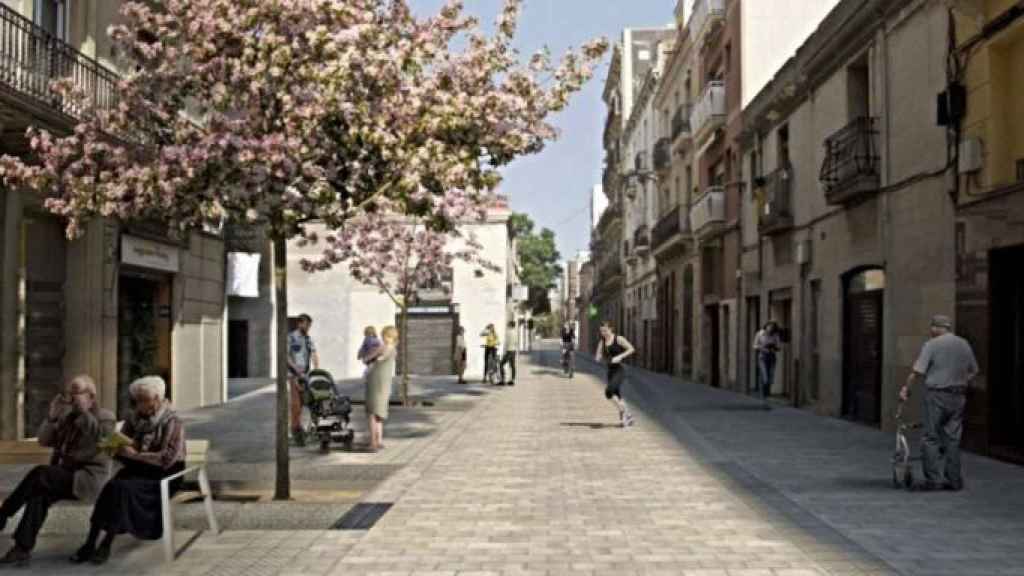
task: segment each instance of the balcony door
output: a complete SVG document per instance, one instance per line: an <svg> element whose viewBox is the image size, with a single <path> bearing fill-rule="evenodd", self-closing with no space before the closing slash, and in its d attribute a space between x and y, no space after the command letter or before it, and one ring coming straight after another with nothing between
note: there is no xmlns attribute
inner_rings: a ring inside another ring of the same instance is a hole
<svg viewBox="0 0 1024 576"><path fill-rule="evenodd" d="M69 13L67 0L35 0L34 5L34 23L42 28L55 37L64 41L68 41L68 31Z"/></svg>

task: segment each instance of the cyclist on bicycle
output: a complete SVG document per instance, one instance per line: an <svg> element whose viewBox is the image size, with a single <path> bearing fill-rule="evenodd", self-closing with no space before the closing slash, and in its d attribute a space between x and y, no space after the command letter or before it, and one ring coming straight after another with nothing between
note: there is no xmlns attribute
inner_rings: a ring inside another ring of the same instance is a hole
<svg viewBox="0 0 1024 576"><path fill-rule="evenodd" d="M488 374L492 371L497 371L499 340L494 324L488 324L484 331L480 335L484 339L485 359L484 377L482 382L486 383Z"/></svg>
<svg viewBox="0 0 1024 576"><path fill-rule="evenodd" d="M576 337L574 329L571 323L566 322L561 330L561 337L563 358L570 352L575 351Z"/></svg>

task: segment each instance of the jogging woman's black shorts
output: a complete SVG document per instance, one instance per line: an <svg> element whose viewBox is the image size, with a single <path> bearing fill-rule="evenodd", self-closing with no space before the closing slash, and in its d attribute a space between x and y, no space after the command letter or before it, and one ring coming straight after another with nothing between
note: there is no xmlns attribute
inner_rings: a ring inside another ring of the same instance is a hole
<svg viewBox="0 0 1024 576"><path fill-rule="evenodd" d="M622 398L621 387L625 379L625 372L621 366L617 366L615 367L609 367L607 375L607 384L605 392L606 398L610 400L614 397Z"/></svg>

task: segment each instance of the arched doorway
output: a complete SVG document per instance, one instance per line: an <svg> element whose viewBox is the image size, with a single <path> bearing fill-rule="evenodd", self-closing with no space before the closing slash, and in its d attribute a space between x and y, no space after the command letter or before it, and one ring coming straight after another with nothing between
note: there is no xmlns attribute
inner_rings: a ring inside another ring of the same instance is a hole
<svg viewBox="0 0 1024 576"><path fill-rule="evenodd" d="M852 270L844 276L843 400L842 413L844 417L854 421L875 425L880 424L883 356L883 309L886 278L884 269L876 267L865 267Z"/></svg>

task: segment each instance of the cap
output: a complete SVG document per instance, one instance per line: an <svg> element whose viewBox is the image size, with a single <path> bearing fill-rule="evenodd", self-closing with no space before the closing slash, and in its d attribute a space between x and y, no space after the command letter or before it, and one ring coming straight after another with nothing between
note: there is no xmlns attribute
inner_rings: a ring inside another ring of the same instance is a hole
<svg viewBox="0 0 1024 576"><path fill-rule="evenodd" d="M941 328L952 329L953 325L952 320L948 316L942 315L936 315L932 317L931 326Z"/></svg>

